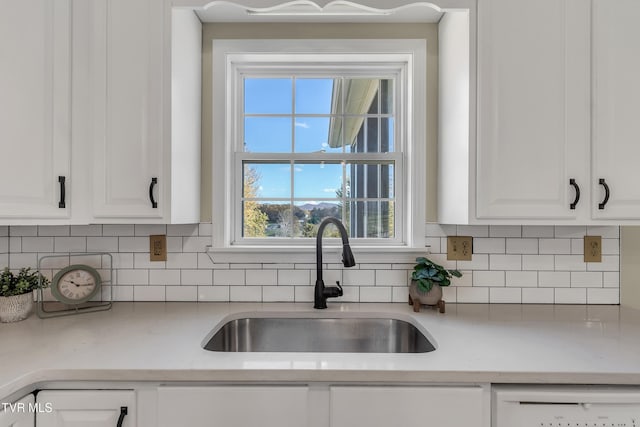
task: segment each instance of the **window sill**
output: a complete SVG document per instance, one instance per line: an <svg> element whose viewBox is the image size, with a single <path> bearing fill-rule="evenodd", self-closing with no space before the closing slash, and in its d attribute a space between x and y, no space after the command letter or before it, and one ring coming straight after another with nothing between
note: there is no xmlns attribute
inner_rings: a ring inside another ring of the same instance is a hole
<svg viewBox="0 0 640 427"><path fill-rule="evenodd" d="M282 246L262 246L258 247L248 246L236 246L223 248L207 247L207 253L214 263L244 263L283 264L294 264L299 263L316 264L316 252L315 247L306 246L302 247ZM414 264L416 257L427 255L429 248L393 247L386 246L376 247L357 247L351 246L357 264L401 263ZM323 248L323 263L342 263L342 246L331 245Z"/></svg>

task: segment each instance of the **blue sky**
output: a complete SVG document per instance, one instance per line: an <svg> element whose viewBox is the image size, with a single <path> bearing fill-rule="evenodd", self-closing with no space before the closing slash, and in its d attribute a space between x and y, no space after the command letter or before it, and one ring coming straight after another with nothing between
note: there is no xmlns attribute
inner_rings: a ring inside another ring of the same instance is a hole
<svg viewBox="0 0 640 427"><path fill-rule="evenodd" d="M296 152L312 152L322 150L329 152L341 152L341 149L329 149L327 142L329 127L329 117L292 117L293 109L292 101L293 87L293 79L245 79L245 112L248 116L245 120L245 147L248 152L291 152L293 137ZM336 197L336 190L342 186L342 166L338 164L328 164L296 164L294 168L295 180L294 197L310 200ZM329 114L331 110L333 79L295 79L295 114ZM291 166L287 164L251 164L261 176L260 182L259 197L268 198L287 198L291 196L290 181ZM253 114L262 115L283 115L274 117L252 116Z"/></svg>

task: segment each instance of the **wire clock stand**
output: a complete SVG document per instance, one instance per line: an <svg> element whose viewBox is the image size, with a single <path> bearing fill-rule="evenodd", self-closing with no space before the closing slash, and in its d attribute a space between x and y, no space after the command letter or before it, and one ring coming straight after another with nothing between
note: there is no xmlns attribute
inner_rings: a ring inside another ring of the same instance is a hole
<svg viewBox="0 0 640 427"><path fill-rule="evenodd" d="M101 288L97 297L89 301L79 304L67 304L53 300L49 300L45 296L45 290L41 286L38 290L37 297L36 311L39 318L48 318L108 310L112 307L113 295L113 281L114 275L113 262L113 258L110 253L102 252L92 252L88 253L49 255L38 258L38 271L51 271L51 277L54 277L57 272L66 267L75 264L85 264L93 266L99 273L101 277Z"/></svg>

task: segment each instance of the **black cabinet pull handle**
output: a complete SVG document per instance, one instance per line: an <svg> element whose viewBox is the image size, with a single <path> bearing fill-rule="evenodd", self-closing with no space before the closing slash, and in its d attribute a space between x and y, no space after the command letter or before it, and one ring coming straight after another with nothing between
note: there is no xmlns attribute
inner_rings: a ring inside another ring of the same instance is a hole
<svg viewBox="0 0 640 427"><path fill-rule="evenodd" d="M60 200L58 206L60 208L65 208L66 206L65 200L66 198L66 189L65 182L66 180L65 176L58 176L58 181L60 185Z"/></svg>
<svg viewBox="0 0 640 427"><path fill-rule="evenodd" d="M154 208L154 209L158 207L158 205L154 198L153 193L154 188L157 183L158 183L158 179L154 176L151 180L151 183L149 187L149 198L151 202L152 208Z"/></svg>
<svg viewBox="0 0 640 427"><path fill-rule="evenodd" d="M602 210L606 207L605 206L609 200L610 194L610 189L609 187L603 178L599 178L599 185L603 186L605 190L605 196L604 200L600 203L599 204L599 209Z"/></svg>
<svg viewBox="0 0 640 427"><path fill-rule="evenodd" d="M124 406L120 408L120 414L117 423L116 427L122 427L123 425L124 419L125 417L128 413L128 408L125 406Z"/></svg>
<svg viewBox="0 0 640 427"><path fill-rule="evenodd" d="M570 181L570 185L574 187L575 191L575 197L574 201L570 204L570 209L574 211L580 199L580 189L575 180L576 179L571 178Z"/></svg>

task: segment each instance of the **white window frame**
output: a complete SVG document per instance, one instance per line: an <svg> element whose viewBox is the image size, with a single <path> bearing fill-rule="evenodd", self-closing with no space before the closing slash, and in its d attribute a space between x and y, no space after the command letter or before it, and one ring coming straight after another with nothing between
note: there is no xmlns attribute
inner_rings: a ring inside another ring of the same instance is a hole
<svg viewBox="0 0 640 427"><path fill-rule="evenodd" d="M237 186L242 184L242 171L238 169L239 160L235 150L238 114L242 114L241 87L238 83L244 73L258 71L267 77L270 63L274 76L291 66L295 69L288 74L299 74L306 66L312 71L321 70L326 63L344 62L348 69L368 69L371 76L394 74L396 79L395 143L401 151L378 155L395 160L396 187L394 191L396 202L401 206L397 239L356 239L352 244L355 253L387 254L391 253L416 252L424 253L426 174L424 167L426 161L426 41L410 39L331 40L213 40L213 134L212 233L213 243L211 252L219 254L232 253L236 261L238 253L246 253L255 261L267 262L266 258L280 259L297 260L300 256L307 262L309 253L315 252L315 245L307 239L273 242L277 239L239 239L238 209L240 199Z"/></svg>

